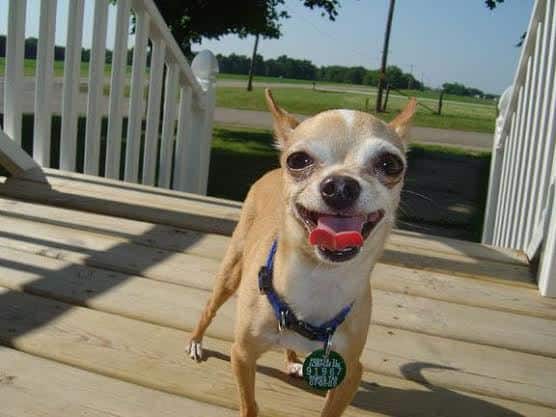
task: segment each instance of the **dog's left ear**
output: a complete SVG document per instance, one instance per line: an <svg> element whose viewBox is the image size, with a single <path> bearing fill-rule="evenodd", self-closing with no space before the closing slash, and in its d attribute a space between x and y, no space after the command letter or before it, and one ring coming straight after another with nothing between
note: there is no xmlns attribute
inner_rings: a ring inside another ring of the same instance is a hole
<svg viewBox="0 0 556 417"><path fill-rule="evenodd" d="M293 130L299 123L295 118L286 111L277 105L270 89L266 88L265 91L265 96L268 108L273 116L274 131L278 148L281 149L285 148L289 140L290 135Z"/></svg>
<svg viewBox="0 0 556 417"><path fill-rule="evenodd" d="M415 112L417 103L415 97L412 97L407 104L400 114L397 115L389 124L396 132L402 139L405 139L411 125L411 121Z"/></svg>

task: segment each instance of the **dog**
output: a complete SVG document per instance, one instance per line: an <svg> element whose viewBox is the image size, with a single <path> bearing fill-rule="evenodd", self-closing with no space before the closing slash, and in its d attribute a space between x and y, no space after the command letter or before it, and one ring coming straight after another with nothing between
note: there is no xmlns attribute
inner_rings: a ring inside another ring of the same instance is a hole
<svg viewBox="0 0 556 417"><path fill-rule="evenodd" d="M336 387L328 391L321 416L340 416L351 401L361 381L362 367L359 359L365 344L370 323L371 307L370 273L383 251L386 240L394 224L407 164L405 141L416 106L415 98L411 99L401 113L388 124L367 113L349 110L331 110L320 113L300 123L276 103L269 89L264 94L273 119L276 144L280 151L280 168L267 173L252 186L247 196L237 225L216 277L215 287L189 342L187 349L191 358L198 361L202 358L202 338L219 307L239 289L234 341L231 351L231 363L239 393L240 416L245 417L257 416L258 410L255 397L256 360L266 351L278 345L286 350L286 372L301 377L304 369L295 352L307 353L320 350L337 352L345 361L345 379ZM328 323L323 335L322 323Z"/></svg>

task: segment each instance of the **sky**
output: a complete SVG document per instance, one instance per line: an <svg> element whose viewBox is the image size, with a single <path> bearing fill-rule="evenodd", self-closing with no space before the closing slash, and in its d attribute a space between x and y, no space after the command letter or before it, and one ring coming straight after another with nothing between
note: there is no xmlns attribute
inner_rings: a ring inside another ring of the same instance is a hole
<svg viewBox="0 0 556 417"><path fill-rule="evenodd" d="M406 72L412 72L417 79L423 79L426 85L436 88L443 83L456 81L492 93L500 93L512 82L521 49L514 46L527 27L534 0L508 0L493 11L486 8L483 0L397 0L394 14L388 63L399 66ZM284 21L282 27L283 36L277 40L262 39L259 44L259 52L266 58L274 58L284 54L295 58L308 59L317 65L339 65L352 66L359 65L369 68L379 68L389 0L342 0L338 18L333 22L302 6L302 0L286 0L285 8L292 17ZM207 40L193 46L194 50L209 49L216 53L228 54L233 53L251 55L254 38L241 39L236 36L225 36L217 40ZM26 36L37 36L40 0L28 0ZM68 0L59 0L57 25L56 43L62 46L65 42L65 21L67 17ZM91 43L94 0L86 0L83 45L89 48ZM0 33L6 33L8 0L0 0ZM111 6L109 16L109 27L114 28L115 10ZM110 49L113 42L113 31L109 30L107 44Z"/></svg>

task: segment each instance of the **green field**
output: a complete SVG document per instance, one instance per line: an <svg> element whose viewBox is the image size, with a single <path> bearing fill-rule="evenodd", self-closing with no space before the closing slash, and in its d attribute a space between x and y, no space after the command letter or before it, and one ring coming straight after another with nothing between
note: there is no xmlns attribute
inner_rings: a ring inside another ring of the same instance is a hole
<svg viewBox="0 0 556 417"><path fill-rule="evenodd" d="M376 94L377 88L371 86L323 81L317 81L315 85L317 89L321 86L331 87L335 87L347 90L354 90L369 94ZM254 76L254 82L271 83L308 85L312 86L313 81L296 79L276 77L260 76ZM444 94L444 101L454 101L477 104L489 106L495 106L496 101L471 97ZM420 90L409 90L405 89L401 90L401 94L429 99L431 99L435 107L439 97L439 92L431 90L422 91ZM222 73L217 76L219 80L247 81L247 75ZM392 95L400 95L400 91L392 90Z"/></svg>
<svg viewBox="0 0 556 417"><path fill-rule="evenodd" d="M308 115L312 115L321 111L336 108L342 108L372 112L374 107L374 97L351 93L326 91L297 88L273 88L274 95L279 104L290 112ZM445 102L442 115L433 114L429 109L419 106L415 118L415 125L418 126L492 133L494 128L496 113L494 106L474 105L466 103ZM251 93L242 88L232 87L217 87L217 106L249 110L267 111L263 88L256 88ZM388 102L388 112L379 114L379 117L388 120L392 119L408 100L404 97L392 96Z"/></svg>
<svg viewBox="0 0 556 417"><path fill-rule="evenodd" d="M36 68L36 60L30 59L24 59L24 76L34 76ZM62 77L64 74L64 61L54 61L54 77ZM82 62L80 66L80 77L87 77L89 73L89 62ZM0 56L0 77L4 76L5 68L5 58ZM111 65L106 63L105 68L105 75L109 76L111 72ZM128 72L131 73L131 66L128 66Z"/></svg>
<svg viewBox="0 0 556 417"><path fill-rule="evenodd" d="M290 87L274 87L273 91L280 104L290 112L311 115L324 110L336 108L344 108L372 112L375 104L375 89L371 87L332 83L318 83L316 91L306 87L308 81L265 77L256 77L258 81L299 84L300 88ZM418 126L493 133L496 115L496 107L490 102L466 97L446 96L441 116L433 112L436 108L435 92L427 91L403 91L417 96L421 104L418 108L414 124ZM253 92L248 92L238 86L231 87L219 86L217 90L217 106L249 110L267 111L262 88L255 88ZM387 112L379 115L382 119L389 120L405 105L407 98L393 91L389 98ZM24 72L26 76L34 76L36 61L27 59L24 62ZM54 61L54 74L57 78L64 75L63 61ZM226 74L221 74L220 79L246 80L246 76ZM88 77L89 63L81 63L80 77ZM4 73L5 59L0 57L0 77ZM324 88L334 88L350 90L355 92L328 91ZM105 67L105 75L109 78L111 67L108 63ZM109 94L109 87L105 87L105 94ZM80 92L85 93L86 87Z"/></svg>

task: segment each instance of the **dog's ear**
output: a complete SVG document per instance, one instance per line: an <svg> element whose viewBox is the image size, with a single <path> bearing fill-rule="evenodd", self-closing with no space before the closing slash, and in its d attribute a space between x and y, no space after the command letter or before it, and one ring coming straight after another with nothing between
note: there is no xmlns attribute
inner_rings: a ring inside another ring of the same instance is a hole
<svg viewBox="0 0 556 417"><path fill-rule="evenodd" d="M396 132L402 139L405 139L411 125L411 121L415 112L417 103L415 97L412 97L407 104L400 114L397 115L389 124Z"/></svg>
<svg viewBox="0 0 556 417"><path fill-rule="evenodd" d="M265 96L268 108L271 113L273 118L274 132L276 140L276 146L280 149L284 148L289 140L289 137L292 131L299 123L294 117L276 104L270 89L266 88L265 91Z"/></svg>

